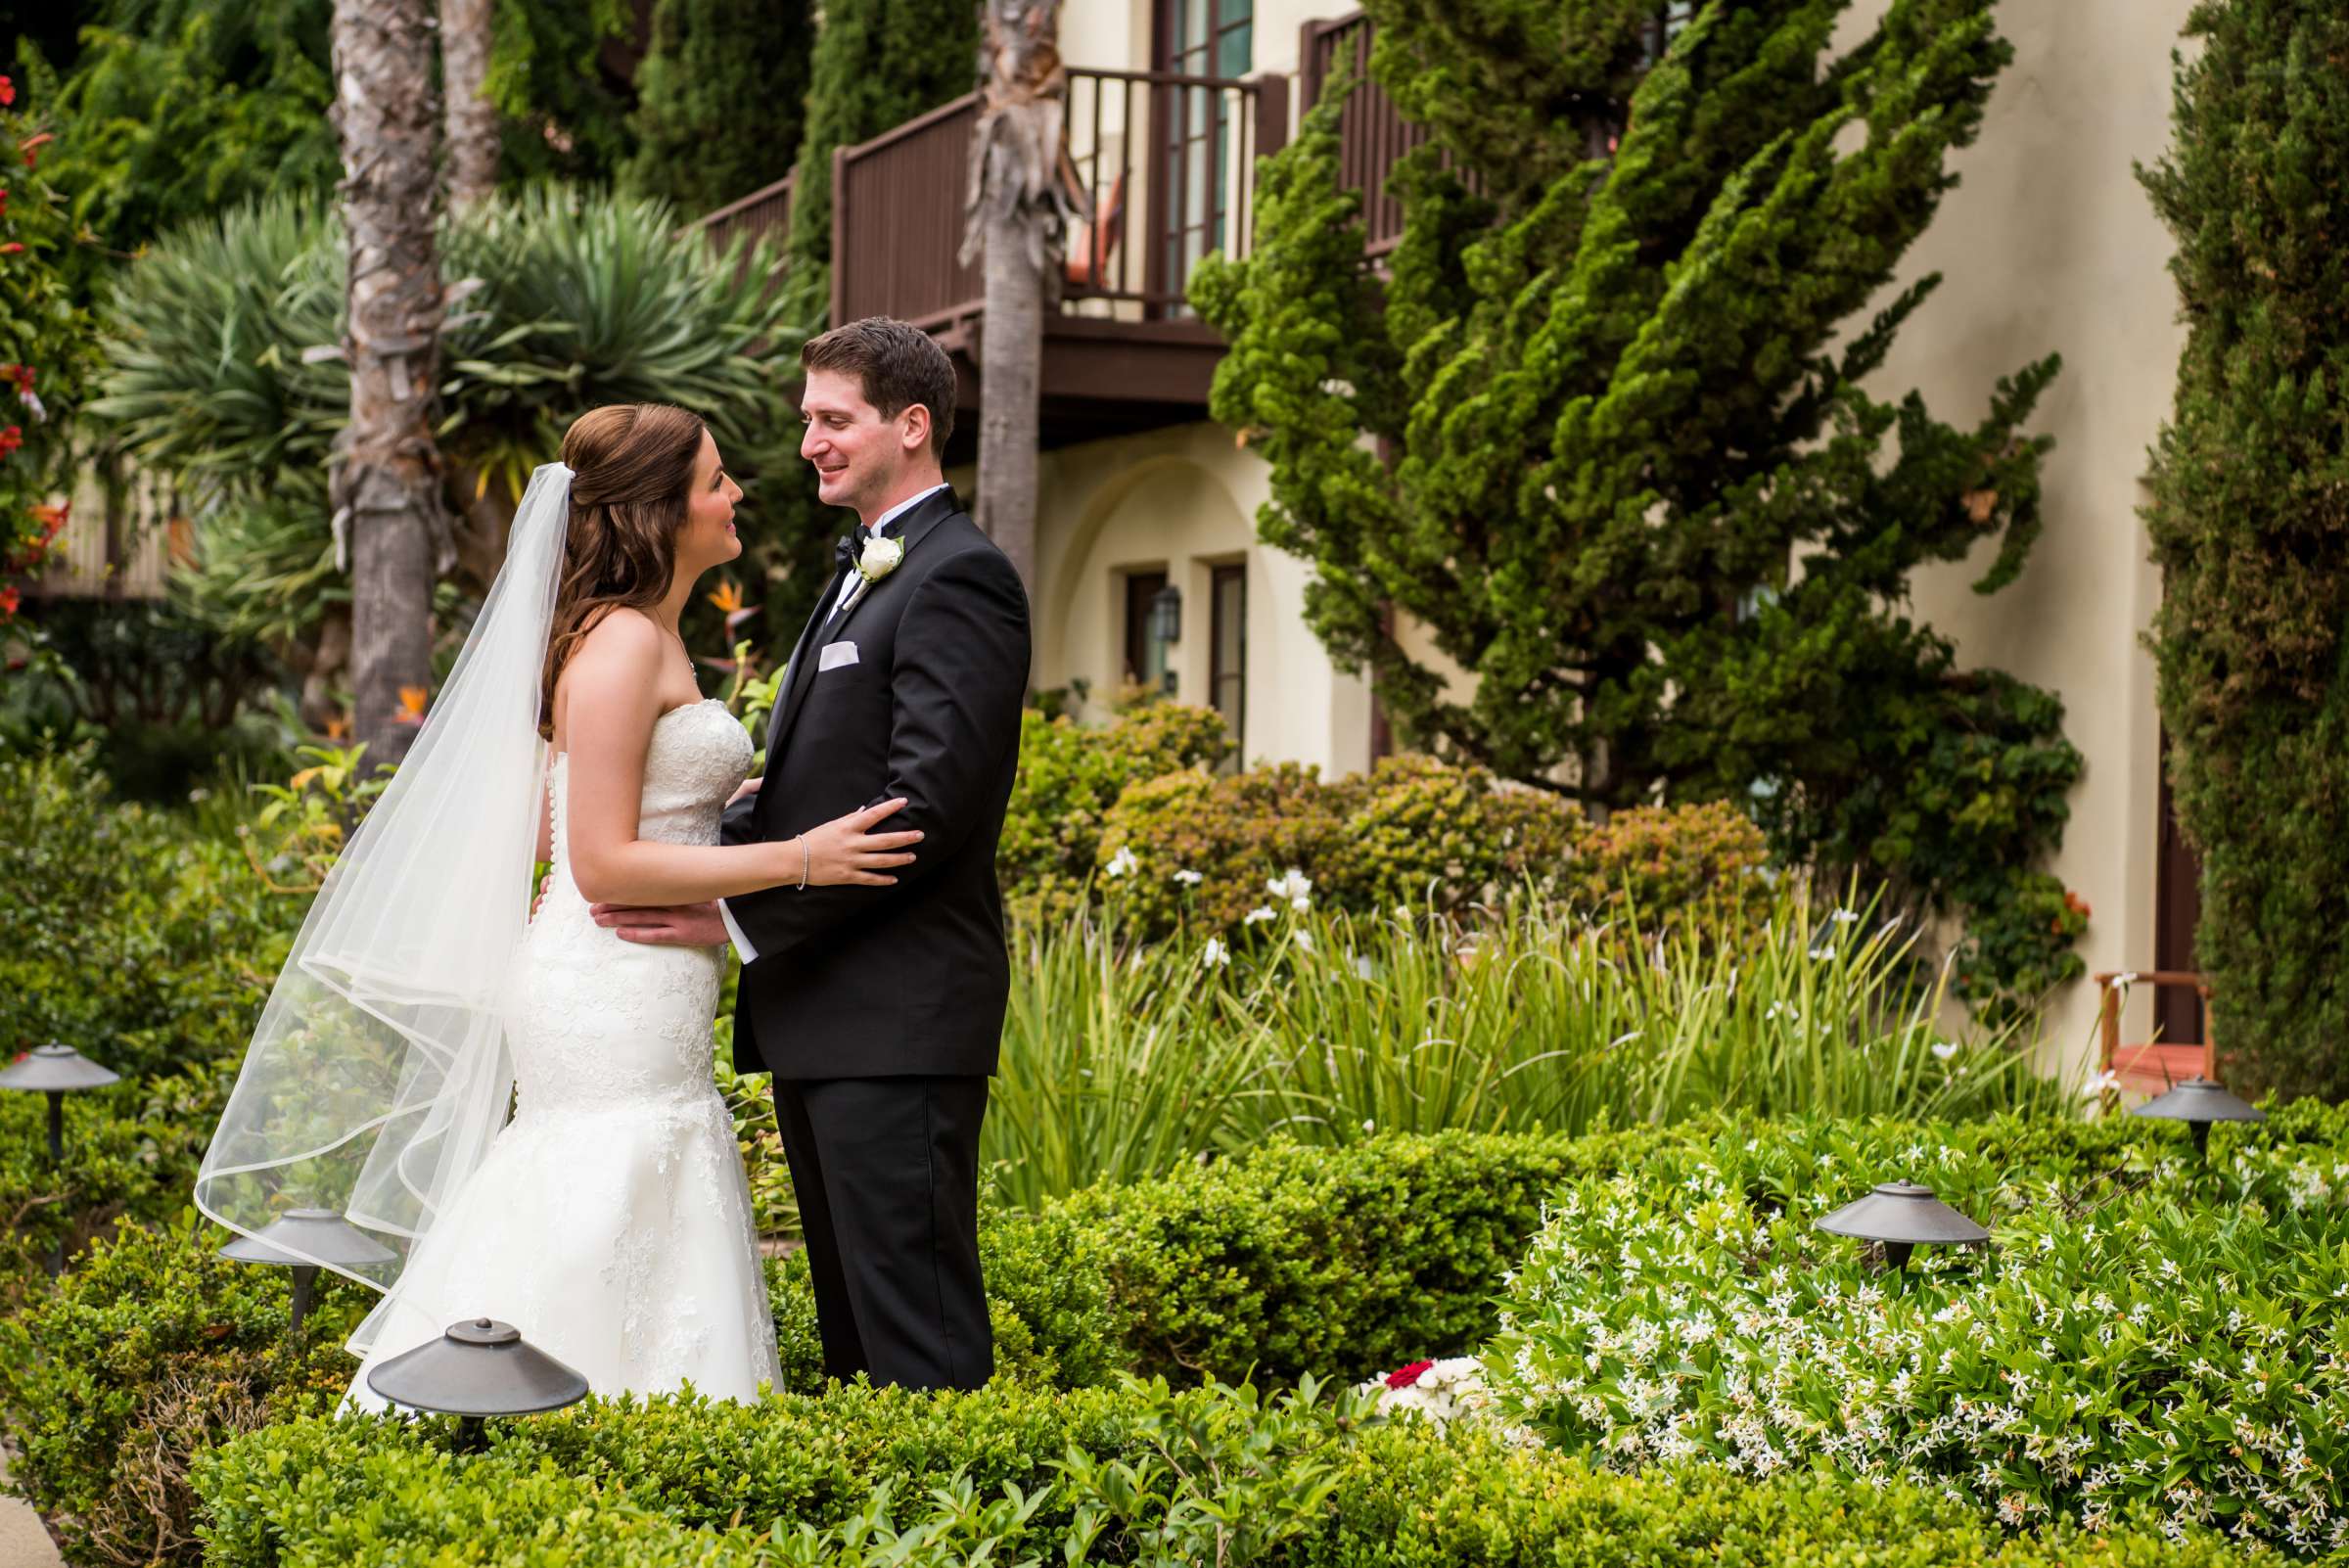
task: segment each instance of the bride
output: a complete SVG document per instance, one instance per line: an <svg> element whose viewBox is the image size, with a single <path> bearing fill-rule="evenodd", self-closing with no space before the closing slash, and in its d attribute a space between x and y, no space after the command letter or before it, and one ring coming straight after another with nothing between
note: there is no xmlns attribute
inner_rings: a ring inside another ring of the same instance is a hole
<svg viewBox="0 0 2349 1568"><path fill-rule="evenodd" d="M779 1376L767 1297L730 1115L714 1084L712 1030L723 961L714 949L628 944L590 919L589 904L680 905L783 885L888 884L919 834L874 830L901 802L885 802L780 844L717 845L719 813L746 785L753 746L721 702L701 699L677 624L699 576L741 553L731 516L741 493L698 418L664 404L599 407L570 427L559 463L538 468L517 513L506 562L414 747L322 887L274 989L196 1183L200 1209L249 1236L291 1210L331 1210L393 1242L391 1262L364 1267L272 1234L270 1244L384 1292L346 1344L362 1360L349 1403L380 1410L366 1373L462 1319L494 1316L583 1375L599 1395L677 1389L745 1401ZM530 916L529 880L534 859L552 862L544 904Z"/></svg>

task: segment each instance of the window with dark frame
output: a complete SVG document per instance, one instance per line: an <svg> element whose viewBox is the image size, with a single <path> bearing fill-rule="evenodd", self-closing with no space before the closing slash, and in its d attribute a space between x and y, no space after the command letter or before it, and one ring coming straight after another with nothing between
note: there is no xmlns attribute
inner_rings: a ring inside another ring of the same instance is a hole
<svg viewBox="0 0 2349 1568"><path fill-rule="evenodd" d="M1226 175L1231 155L1231 95L1212 87L1194 86L1173 90L1159 149L1165 202L1160 263L1167 288L1179 291L1200 257L1225 246L1228 199ZM1253 60L1253 0L1158 0L1156 69L1174 73L1235 80L1248 74Z"/></svg>
<svg viewBox="0 0 2349 1568"><path fill-rule="evenodd" d="M1211 579L1210 703L1223 718L1236 746L1224 764L1226 772L1238 769L1244 753L1246 647L1246 570L1243 563L1213 568Z"/></svg>
<svg viewBox="0 0 2349 1568"><path fill-rule="evenodd" d="M1161 689L1167 666L1167 648L1151 636L1152 600L1168 585L1168 576L1164 571L1128 573L1125 576L1124 655L1123 677L1128 684L1140 684L1154 691Z"/></svg>

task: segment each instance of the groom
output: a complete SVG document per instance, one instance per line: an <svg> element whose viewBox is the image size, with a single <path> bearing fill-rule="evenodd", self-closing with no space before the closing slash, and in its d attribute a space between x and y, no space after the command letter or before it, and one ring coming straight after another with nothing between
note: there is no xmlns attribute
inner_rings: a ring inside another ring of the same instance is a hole
<svg viewBox="0 0 2349 1568"><path fill-rule="evenodd" d="M768 1072L808 1251L827 1375L919 1388L976 1388L991 1376L993 1348L975 1237L979 1138L1008 993L1008 963L994 860L1015 768L1031 652L1027 599L1015 569L975 526L942 477L941 453L953 420L955 371L930 336L896 320L870 317L831 330L804 346L803 455L815 466L821 499L856 512L861 524L793 652L769 726L762 787L725 813L724 843L782 840L864 806L902 796L908 804L884 826L925 834L893 886L782 887L682 910L599 910L597 919L630 940L714 945L730 939L744 963L735 1015L736 1069Z"/></svg>

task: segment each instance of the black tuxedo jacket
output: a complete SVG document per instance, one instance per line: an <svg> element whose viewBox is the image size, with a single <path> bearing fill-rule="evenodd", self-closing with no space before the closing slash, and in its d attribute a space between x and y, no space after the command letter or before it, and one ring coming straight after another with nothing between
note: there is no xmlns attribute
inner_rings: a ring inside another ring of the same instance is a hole
<svg viewBox="0 0 2349 1568"><path fill-rule="evenodd" d="M903 795L908 804L878 830L920 829L926 836L894 886L780 887L726 900L726 909L757 955L743 969L735 1013L735 1066L796 1080L993 1074L1008 990L1008 960L994 856L1015 771L1031 650L1027 596L1009 560L977 529L949 488L919 501L886 530L906 545L902 562L836 617L829 613L846 572L835 576L794 651L769 727L762 789L725 814L724 842L781 841L869 804ZM819 669L821 648L852 642L854 660Z"/></svg>

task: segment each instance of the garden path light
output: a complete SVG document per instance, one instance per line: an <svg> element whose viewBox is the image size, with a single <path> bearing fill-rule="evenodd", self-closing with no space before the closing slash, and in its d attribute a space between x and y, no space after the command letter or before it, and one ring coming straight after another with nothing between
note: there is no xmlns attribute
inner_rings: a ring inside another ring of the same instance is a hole
<svg viewBox="0 0 2349 1568"><path fill-rule="evenodd" d="M578 1372L527 1343L515 1326L484 1316L449 1324L443 1335L385 1361L368 1373L368 1386L386 1401L412 1408L460 1416L460 1449L482 1448L484 1417L535 1413L565 1407L587 1396L589 1384Z"/></svg>
<svg viewBox="0 0 2349 1568"><path fill-rule="evenodd" d="M86 1058L69 1046L54 1042L37 1047L0 1072L0 1089L44 1092L48 1098L48 1143L52 1169L63 1168L63 1102L65 1093L106 1086L120 1081L117 1074ZM62 1274L64 1248L62 1237L52 1248L47 1269L52 1278Z"/></svg>
<svg viewBox="0 0 2349 1568"><path fill-rule="evenodd" d="M219 1256L234 1261L292 1267L294 1279L291 1335L299 1341L321 1265L359 1269L394 1261L396 1255L355 1227L335 1211L309 1208L291 1210L253 1235L238 1237L219 1250Z"/></svg>
<svg viewBox="0 0 2349 1568"><path fill-rule="evenodd" d="M2265 1122L2265 1114L2207 1078L2199 1076L2184 1081L2162 1094L2133 1108L2131 1114L2147 1118L2183 1121L2188 1125L2197 1155L2207 1162L2209 1130L2212 1122Z"/></svg>
<svg viewBox="0 0 2349 1568"><path fill-rule="evenodd" d="M1914 1245L1962 1245L1987 1240L1990 1232L1969 1218L1937 1200L1931 1188L1904 1180L1880 1184L1868 1195L1819 1219L1814 1227L1824 1232L1883 1243L1888 1263L1896 1268L1904 1268Z"/></svg>

